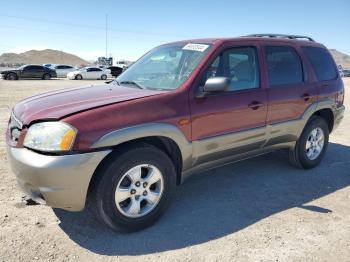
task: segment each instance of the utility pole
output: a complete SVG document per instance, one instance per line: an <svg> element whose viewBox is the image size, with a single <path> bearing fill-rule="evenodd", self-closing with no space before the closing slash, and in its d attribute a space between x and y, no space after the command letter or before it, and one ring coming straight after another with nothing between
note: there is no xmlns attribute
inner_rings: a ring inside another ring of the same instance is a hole
<svg viewBox="0 0 350 262"><path fill-rule="evenodd" d="M106 60L108 56L108 14L106 14L105 19L105 30L106 28L105 37L105 44L106 46L105 45L106 51L105 49L106 53Z"/></svg>

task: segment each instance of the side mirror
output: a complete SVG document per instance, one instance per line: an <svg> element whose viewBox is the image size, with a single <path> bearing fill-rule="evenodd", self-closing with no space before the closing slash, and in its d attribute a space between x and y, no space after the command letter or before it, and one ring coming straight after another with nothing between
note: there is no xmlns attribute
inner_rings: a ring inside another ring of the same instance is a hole
<svg viewBox="0 0 350 262"><path fill-rule="evenodd" d="M230 79L229 79L226 77L214 77L207 79L204 86L199 88L198 92L197 93L197 97L204 97L211 93L222 92L226 91L229 89L230 83Z"/></svg>

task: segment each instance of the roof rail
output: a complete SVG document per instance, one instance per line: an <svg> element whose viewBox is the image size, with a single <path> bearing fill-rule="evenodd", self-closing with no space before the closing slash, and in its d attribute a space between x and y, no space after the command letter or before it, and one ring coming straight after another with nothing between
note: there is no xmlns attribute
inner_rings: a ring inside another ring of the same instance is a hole
<svg viewBox="0 0 350 262"><path fill-rule="evenodd" d="M295 39L306 39L310 41L315 42L311 37L298 35L294 35L276 34L250 34L243 37L263 37L278 38Z"/></svg>

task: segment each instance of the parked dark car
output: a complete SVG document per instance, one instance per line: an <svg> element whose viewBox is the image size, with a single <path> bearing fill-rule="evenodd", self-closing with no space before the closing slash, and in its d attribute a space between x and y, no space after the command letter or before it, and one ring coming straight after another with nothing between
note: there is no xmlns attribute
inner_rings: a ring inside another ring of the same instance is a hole
<svg viewBox="0 0 350 262"><path fill-rule="evenodd" d="M343 76L346 77L350 77L350 69L344 69L343 72Z"/></svg>
<svg viewBox="0 0 350 262"><path fill-rule="evenodd" d="M118 77L123 71L123 68L115 66L111 66L106 69L109 69L111 71L111 75L114 77Z"/></svg>
<svg viewBox="0 0 350 262"><path fill-rule="evenodd" d="M2 71L1 74L2 79L9 80L15 80L29 78L37 78L47 80L51 79L53 77L57 77L56 71L47 67L45 67L41 65L25 65L15 69Z"/></svg>
<svg viewBox="0 0 350 262"><path fill-rule="evenodd" d="M6 135L9 158L18 182L31 197L53 207L76 211L87 208L104 224L116 230L134 231L150 226L162 215L173 198L176 187L190 175L199 171L281 149L288 151L291 164L299 168L308 169L316 167L326 154L329 135L341 122L344 112L344 85L331 55L326 47L307 37L276 35L254 35L247 37L182 41L163 45L152 50L136 62L109 85L96 85L40 95L19 102L13 109Z"/></svg>

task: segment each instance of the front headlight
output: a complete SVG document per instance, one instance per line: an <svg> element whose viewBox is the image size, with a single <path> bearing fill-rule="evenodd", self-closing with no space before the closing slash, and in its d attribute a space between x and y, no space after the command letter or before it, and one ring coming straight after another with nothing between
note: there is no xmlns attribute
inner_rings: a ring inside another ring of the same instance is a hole
<svg viewBox="0 0 350 262"><path fill-rule="evenodd" d="M30 127L25 137L24 146L33 149L46 152L67 151L72 148L77 131L71 126L63 122L43 122L34 124Z"/></svg>

